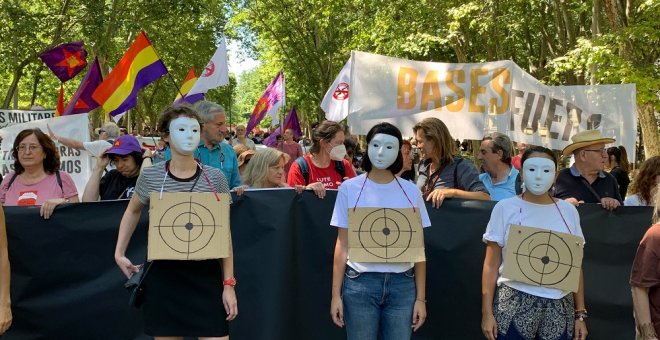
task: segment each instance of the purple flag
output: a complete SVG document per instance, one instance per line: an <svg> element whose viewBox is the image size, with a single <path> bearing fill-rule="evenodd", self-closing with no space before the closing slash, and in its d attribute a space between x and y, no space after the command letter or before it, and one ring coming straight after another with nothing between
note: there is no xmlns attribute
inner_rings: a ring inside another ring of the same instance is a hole
<svg viewBox="0 0 660 340"><path fill-rule="evenodd" d="M297 115L296 107L294 106L287 115L284 120L282 127L277 129L265 139L264 138L263 144L267 146L272 147L277 144L277 137L282 133L280 132L285 131L288 129L292 129L294 133L294 137L298 138L302 136L302 132L299 121Z"/></svg>
<svg viewBox="0 0 660 340"><path fill-rule="evenodd" d="M273 117L273 121L277 121L277 109L283 105L284 99L284 78L282 72L279 72L275 78L268 86L258 101L253 111L246 128L246 132L250 133L265 116L267 113Z"/></svg>
<svg viewBox="0 0 660 340"><path fill-rule="evenodd" d="M102 77L99 63L97 58L95 58L93 63L91 64L80 85L74 94L71 100L61 115L68 115L86 113L99 106L99 105L92 97L92 95L96 89L102 82Z"/></svg>
<svg viewBox="0 0 660 340"><path fill-rule="evenodd" d="M87 54L86 50L83 48L84 44L82 40L77 42L67 43L58 46L40 55L41 59L62 82L65 82L71 79L84 69L87 64L86 58Z"/></svg>

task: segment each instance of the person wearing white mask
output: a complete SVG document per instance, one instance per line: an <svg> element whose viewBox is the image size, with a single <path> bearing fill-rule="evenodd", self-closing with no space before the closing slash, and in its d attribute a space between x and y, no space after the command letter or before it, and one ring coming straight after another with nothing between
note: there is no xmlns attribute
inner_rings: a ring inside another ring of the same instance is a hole
<svg viewBox="0 0 660 340"><path fill-rule="evenodd" d="M144 264L145 268L142 284L144 294L142 307L145 333L159 339L183 339L184 336L201 337L205 339L228 339L228 321L234 319L238 312L236 295L234 289L236 282L234 277L233 256L227 258L198 261L178 261L158 260ZM150 194L154 192L205 192L228 193L229 189L227 181L221 170L210 166L199 164L194 157L200 141L200 119L192 109L184 106L173 106L164 110L157 126L162 138L171 147L171 160L159 163L146 169L139 175L134 193L120 223L119 233L115 251L115 261L124 275L129 278L141 269L132 263L124 254L139 220L144 206L150 204Z"/></svg>
<svg viewBox="0 0 660 340"><path fill-rule="evenodd" d="M380 263L358 262L348 257L348 218L349 210L353 208L414 208L420 215L419 221L422 227L429 227L431 223L421 193L414 183L402 179L396 175L403 167L403 157L401 151L402 138L401 133L395 126L389 123L380 123L370 129L367 135L368 150L362 161L362 166L366 173L345 181L339 188L330 225L337 227L338 232L334 256L330 314L333 321L339 327L346 327L347 339L372 339L397 340L410 339L412 331L416 331L424 324L426 317L426 262L396 262Z"/></svg>
<svg viewBox="0 0 660 340"><path fill-rule="evenodd" d="M355 177L355 173L350 163L344 159L346 153L346 149L344 145L345 134L343 128L339 123L330 121L323 121L312 133L313 145L310 150L310 153L297 159L291 166L288 173L287 182L292 187L299 185L305 186L305 189L312 189L319 198L325 197L325 189L338 189L344 180Z"/></svg>
<svg viewBox="0 0 660 340"><path fill-rule="evenodd" d="M548 192L556 179L557 169L557 160L555 154L549 149L536 145L526 150L522 157L522 176L524 191L521 195L501 200L494 207L482 240L487 244L482 275L482 332L488 340L503 339L541 339L566 340L573 339L584 340L587 335L583 277L581 271L577 293L515 281L501 276L505 262L516 260L504 257L510 225L515 224L575 235L584 240L578 213L575 207L566 201L554 198Z"/></svg>

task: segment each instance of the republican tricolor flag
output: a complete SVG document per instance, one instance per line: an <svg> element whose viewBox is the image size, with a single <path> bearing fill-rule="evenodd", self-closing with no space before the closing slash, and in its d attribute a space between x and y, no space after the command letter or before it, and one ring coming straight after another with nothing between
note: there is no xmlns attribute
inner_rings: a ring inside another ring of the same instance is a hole
<svg viewBox="0 0 660 340"><path fill-rule="evenodd" d="M200 100L204 100L204 93L191 94L190 91L198 79L198 78L195 74L194 68L191 67L180 89L180 91L177 95L174 101L174 104L180 104L186 102L192 104Z"/></svg>
<svg viewBox="0 0 660 340"><path fill-rule="evenodd" d="M108 76L94 92L92 98L102 106L106 113L113 117L126 111L136 106L138 91L169 72L157 54L144 32L140 32L138 37Z"/></svg>

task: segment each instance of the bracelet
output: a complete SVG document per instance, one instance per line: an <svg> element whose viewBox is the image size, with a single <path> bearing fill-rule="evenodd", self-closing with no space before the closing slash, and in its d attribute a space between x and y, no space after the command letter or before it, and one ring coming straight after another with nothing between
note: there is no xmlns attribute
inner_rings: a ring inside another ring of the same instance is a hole
<svg viewBox="0 0 660 340"><path fill-rule="evenodd" d="M637 332L641 339L648 339L657 338L657 333L656 335L655 329L652 323L644 323L646 324L641 324L636 326L636 328Z"/></svg>
<svg viewBox="0 0 660 340"><path fill-rule="evenodd" d="M427 300L425 299L416 298L416 301L423 302L423 303L427 303Z"/></svg>
<svg viewBox="0 0 660 340"><path fill-rule="evenodd" d="M588 314L586 309L582 309L584 310L576 310L575 313L575 320L583 321L588 318Z"/></svg>
<svg viewBox="0 0 660 340"><path fill-rule="evenodd" d="M234 277L230 277L230 278L223 280L223 286L226 286L235 287L237 283L236 279Z"/></svg>

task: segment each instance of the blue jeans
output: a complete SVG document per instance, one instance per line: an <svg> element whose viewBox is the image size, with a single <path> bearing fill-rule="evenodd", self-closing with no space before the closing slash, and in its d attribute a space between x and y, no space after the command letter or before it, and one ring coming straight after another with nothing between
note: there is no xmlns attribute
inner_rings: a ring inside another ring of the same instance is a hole
<svg viewBox="0 0 660 340"><path fill-rule="evenodd" d="M344 311L344 318L348 340L403 340L411 338L412 328L412 316L416 295L416 289L413 268L403 273L376 273L370 272L360 273L347 265L342 290L342 296Z"/></svg>

